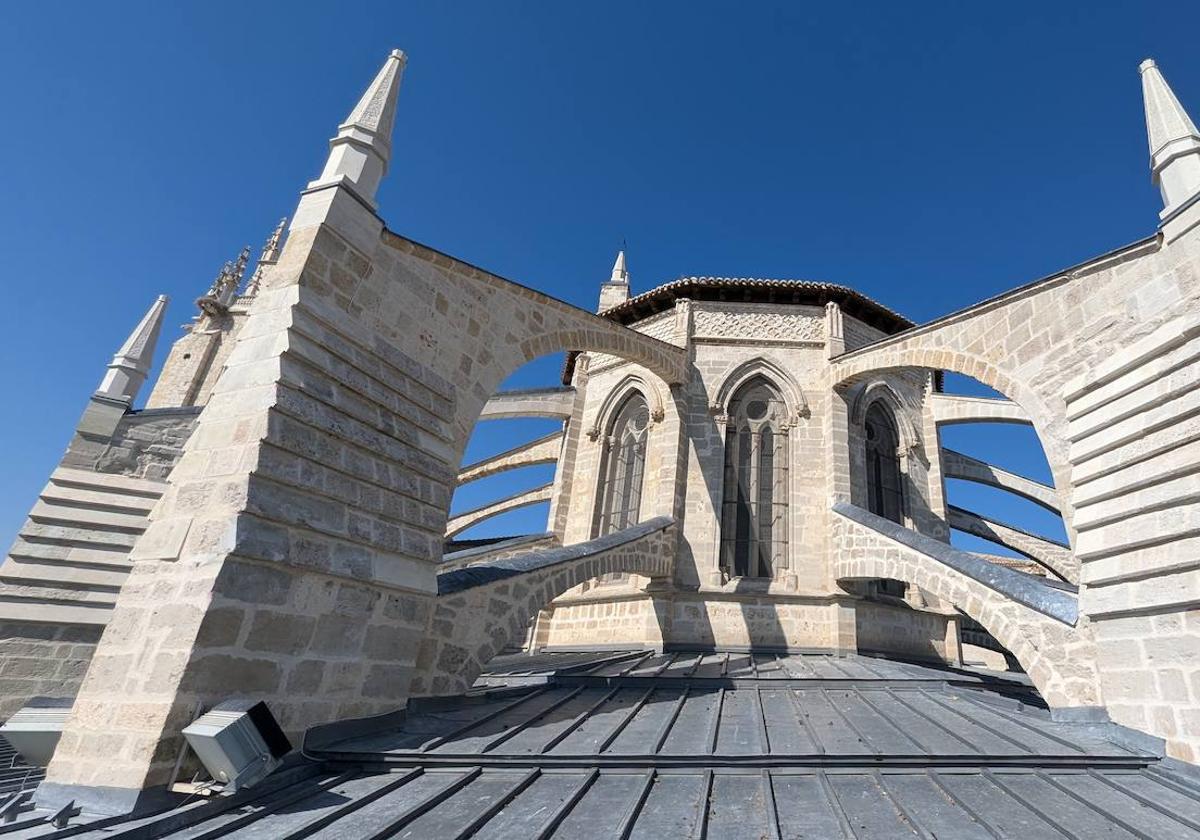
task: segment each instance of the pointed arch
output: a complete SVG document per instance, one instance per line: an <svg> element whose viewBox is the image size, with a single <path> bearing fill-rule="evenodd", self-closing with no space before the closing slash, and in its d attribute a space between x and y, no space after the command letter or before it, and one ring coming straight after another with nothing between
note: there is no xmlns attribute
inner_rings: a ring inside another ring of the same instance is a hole
<svg viewBox="0 0 1200 840"><path fill-rule="evenodd" d="M650 422L650 409L642 390L632 388L627 390L606 424L604 442L597 487L592 533L593 537L600 537L636 524L640 517Z"/></svg>
<svg viewBox="0 0 1200 840"><path fill-rule="evenodd" d="M609 427L616 413L632 393L639 393L646 402L649 409L651 422L656 423L662 420L665 415L664 403L660 391L643 377L637 374L629 374L608 392L595 415L592 425L588 428L586 433L590 439L595 440L603 430Z"/></svg>
<svg viewBox="0 0 1200 840"><path fill-rule="evenodd" d="M777 364L767 359L759 357L745 362L734 368L724 379L710 408L714 415L728 417L731 403L741 388L756 377L761 377L774 386L786 408L786 424L791 425L811 415L809 404L802 390L793 377Z"/></svg>
<svg viewBox="0 0 1200 840"><path fill-rule="evenodd" d="M920 410L900 397L890 384L878 378L869 382L860 388L851 403L850 420L855 426L864 426L868 412L873 404L880 402L886 403L900 438L900 443L904 450L910 452L921 448L923 439L921 431L914 418L919 415Z"/></svg>
<svg viewBox="0 0 1200 840"><path fill-rule="evenodd" d="M729 577L772 578L781 570L790 567L789 544L789 508L790 496L788 428L794 421L792 412L775 383L766 375L756 372L742 382L733 393L727 409L721 518L720 566Z"/></svg>

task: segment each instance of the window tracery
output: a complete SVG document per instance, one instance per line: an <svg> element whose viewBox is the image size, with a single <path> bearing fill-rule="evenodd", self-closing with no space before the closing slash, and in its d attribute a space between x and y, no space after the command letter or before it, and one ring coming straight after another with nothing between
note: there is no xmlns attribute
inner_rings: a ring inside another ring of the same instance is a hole
<svg viewBox="0 0 1200 840"><path fill-rule="evenodd" d="M757 376L743 384L733 396L727 412L724 482L721 530L721 567L732 577L772 577L776 570L786 565L788 545L788 477L787 410L779 392L765 377Z"/></svg>

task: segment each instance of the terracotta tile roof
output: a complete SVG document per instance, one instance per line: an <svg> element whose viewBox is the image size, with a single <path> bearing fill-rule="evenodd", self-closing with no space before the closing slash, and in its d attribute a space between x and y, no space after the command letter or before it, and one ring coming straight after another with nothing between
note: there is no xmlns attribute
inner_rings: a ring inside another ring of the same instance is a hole
<svg viewBox="0 0 1200 840"><path fill-rule="evenodd" d="M785 305L823 306L831 301L837 303L846 314L890 335L916 326L913 321L849 287L821 281L793 279L739 278L706 276L690 276L680 278L633 297L600 313L601 317L629 325L671 308L678 299L707 301L751 302ZM567 353L562 375L563 383L570 384L577 352Z"/></svg>
<svg viewBox="0 0 1200 840"><path fill-rule="evenodd" d="M914 322L851 288L833 283L807 280L691 276L680 278L647 291L601 313L605 317L625 323L633 323L654 312L670 308L676 299L718 300L808 305L824 305L831 301L839 304L846 313L889 334L915 326Z"/></svg>

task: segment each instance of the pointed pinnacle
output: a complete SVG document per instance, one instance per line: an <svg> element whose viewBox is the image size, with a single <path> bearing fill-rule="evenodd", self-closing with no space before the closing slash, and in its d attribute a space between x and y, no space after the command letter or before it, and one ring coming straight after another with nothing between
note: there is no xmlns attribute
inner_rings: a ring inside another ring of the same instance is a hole
<svg viewBox="0 0 1200 840"><path fill-rule="evenodd" d="M387 171L391 152L391 141L396 113L396 104L406 58L401 50L393 50L368 88L330 143L330 152L320 177L308 185L309 190L337 185L348 188L373 209L379 184Z"/></svg>
<svg viewBox="0 0 1200 840"><path fill-rule="evenodd" d="M155 301L113 357L96 393L104 396L125 400L132 403L150 370L156 345L169 299L166 295L159 295Z"/></svg>
<svg viewBox="0 0 1200 840"><path fill-rule="evenodd" d="M286 216L280 219L276 227L267 239L259 258L259 264L265 263L274 263L278 259L281 249L281 245L285 229L289 218Z"/></svg>
<svg viewBox="0 0 1200 840"><path fill-rule="evenodd" d="M1200 192L1200 132L1171 89L1154 61L1147 58L1140 66L1152 179L1161 191L1164 207L1159 216L1164 221L1192 202Z"/></svg>
<svg viewBox="0 0 1200 840"><path fill-rule="evenodd" d="M288 219L283 217L269 236L265 244L258 260L253 274L246 286L243 297L254 297L260 289L266 270L277 262L281 252L281 244Z"/></svg>
<svg viewBox="0 0 1200 840"><path fill-rule="evenodd" d="M1192 139L1200 142L1200 133L1166 81L1153 59L1145 59L1139 67L1143 88L1145 116L1150 151L1153 158L1161 157L1167 146L1177 141ZM1164 161L1154 160L1155 166L1160 166Z"/></svg>
<svg viewBox="0 0 1200 840"><path fill-rule="evenodd" d="M609 283L619 283L628 284L629 278L626 263L625 250L619 251L614 264L610 278Z"/></svg>

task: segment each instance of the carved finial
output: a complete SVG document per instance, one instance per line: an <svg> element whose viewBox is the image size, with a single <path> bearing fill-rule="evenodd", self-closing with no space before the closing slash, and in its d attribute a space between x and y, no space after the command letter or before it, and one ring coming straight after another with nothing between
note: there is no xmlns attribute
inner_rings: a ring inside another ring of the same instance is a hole
<svg viewBox="0 0 1200 840"><path fill-rule="evenodd" d="M266 269L277 262L282 249L282 242L288 219L283 217L268 238L259 257L255 270L243 294L244 297L252 297L256 295L260 288Z"/></svg>
<svg viewBox="0 0 1200 840"><path fill-rule="evenodd" d="M195 302L204 312L213 315L224 314L241 284L249 258L250 251L249 246L245 246L234 262L226 262L207 292Z"/></svg>
<svg viewBox="0 0 1200 840"><path fill-rule="evenodd" d="M267 239L259 259L259 262L273 263L277 261L282 248L282 243L288 219L286 216L280 219L276 227Z"/></svg>

